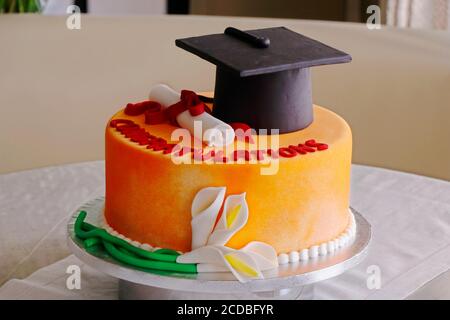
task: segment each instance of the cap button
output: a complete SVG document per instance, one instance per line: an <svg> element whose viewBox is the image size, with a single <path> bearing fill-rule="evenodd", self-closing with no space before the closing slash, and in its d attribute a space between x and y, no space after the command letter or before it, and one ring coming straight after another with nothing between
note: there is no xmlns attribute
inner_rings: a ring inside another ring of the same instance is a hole
<svg viewBox="0 0 450 320"><path fill-rule="evenodd" d="M259 48L266 48L270 46L270 39L265 37L259 37L243 31L233 27L227 27L224 32L226 34L242 41L252 45Z"/></svg>

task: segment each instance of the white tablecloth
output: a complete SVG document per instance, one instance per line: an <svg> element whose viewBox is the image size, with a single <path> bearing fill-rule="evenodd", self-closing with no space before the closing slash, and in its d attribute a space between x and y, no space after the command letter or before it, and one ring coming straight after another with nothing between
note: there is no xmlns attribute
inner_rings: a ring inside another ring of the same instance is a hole
<svg viewBox="0 0 450 320"><path fill-rule="evenodd" d="M103 162L90 162L0 175L0 284L5 283L0 289L0 299L48 298L53 299L67 298L72 299L117 299L117 280L87 266L69 253L66 244L65 228L68 217L79 205L104 193L104 175ZM429 178L376 168L354 165L352 173L352 186L351 205L368 219L373 228L373 239L368 258L363 263L339 277L319 283L315 289L316 299L403 299L434 278L450 270L450 183ZM74 263L82 268L81 290L68 290L66 286L66 268ZM367 287L367 267L377 265L381 272L381 289L372 290Z"/></svg>

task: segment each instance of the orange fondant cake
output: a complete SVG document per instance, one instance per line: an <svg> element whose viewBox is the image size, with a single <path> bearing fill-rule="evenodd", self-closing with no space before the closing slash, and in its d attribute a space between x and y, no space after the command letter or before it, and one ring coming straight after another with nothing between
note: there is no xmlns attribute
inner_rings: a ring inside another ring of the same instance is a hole
<svg viewBox="0 0 450 320"><path fill-rule="evenodd" d="M106 184L105 219L107 232L123 239L113 241L127 248L121 252L114 251L114 246L105 246L112 256L133 265L186 272L232 272L239 281L263 278L263 272L289 262L305 261L330 254L350 243L356 233L354 217L349 208L350 172L352 148L351 130L345 121L333 112L312 103L310 67L349 62L352 58L347 54L285 28L273 28L245 31L229 27L224 33L176 40L176 45L216 65L216 82L214 94L201 95L189 90L178 92L163 84L154 86L147 101L131 103L112 117L106 128ZM166 262L155 264L154 259Z"/></svg>
<svg viewBox="0 0 450 320"><path fill-rule="evenodd" d="M240 248L252 241L261 241L273 246L278 253L287 253L321 244L338 237L349 226L349 197L352 144L351 130L342 118L325 108L314 106L314 122L306 129L277 136L279 140L278 170L275 174L261 175L261 168L269 168L269 164L256 164L248 161L238 164L223 163L175 164L171 155L163 150L155 151L128 138L109 124L106 129L106 200L105 213L108 224L119 233L133 240L157 247L169 248L185 252L191 250L191 205L196 193L203 188L225 186L229 194L245 193L249 209L248 223L229 240L228 245L233 248ZM122 109L111 120L127 119L132 121L152 136L170 141L172 132L176 127L167 123L151 125L145 123L145 115L129 116ZM325 143L329 149L301 154L293 148L312 139ZM250 143L234 142L235 149L252 148ZM259 145L260 136L254 136L254 144ZM202 154L207 154L215 148L205 148ZM181 157L192 159L192 153L187 153ZM257 152L250 152L251 157L257 158ZM233 158L233 152L228 157Z"/></svg>

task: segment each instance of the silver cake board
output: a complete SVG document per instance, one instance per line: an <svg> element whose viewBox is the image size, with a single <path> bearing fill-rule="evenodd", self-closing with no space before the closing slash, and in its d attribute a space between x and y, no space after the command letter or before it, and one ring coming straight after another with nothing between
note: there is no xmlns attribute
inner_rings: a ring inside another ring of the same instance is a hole
<svg viewBox="0 0 450 320"><path fill-rule="evenodd" d="M154 273L150 270L141 270L122 263L111 258L103 252L90 253L85 250L82 241L75 236L74 223L80 211L83 210L87 212L87 221L99 227L103 218L104 197L92 200L81 207L73 214L68 224L68 244L73 253L86 264L102 272L119 279L119 299L126 299L227 299L313 299L314 290L314 283L335 277L341 274L360 263L366 257L371 237L371 226L365 218L353 209L351 209L355 217L356 227L356 236L352 243L330 255L304 261L282 265L275 269L264 272L264 279L251 281L244 283L237 281L232 274L227 272L190 274L161 272Z"/></svg>

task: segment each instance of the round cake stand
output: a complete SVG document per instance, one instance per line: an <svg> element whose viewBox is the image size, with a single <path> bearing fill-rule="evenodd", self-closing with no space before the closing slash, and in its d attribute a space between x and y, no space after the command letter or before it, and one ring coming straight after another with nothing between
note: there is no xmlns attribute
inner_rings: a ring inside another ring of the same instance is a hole
<svg viewBox="0 0 450 320"><path fill-rule="evenodd" d="M112 259L102 250L90 253L85 250L82 241L75 236L74 229L74 223L80 210L88 212L86 221L98 226L102 225L104 202L104 197L93 200L80 207L71 218L68 224L68 246L78 258L90 266L109 275L119 279L119 299L126 299L239 299L313 299L314 290L313 284L339 275L360 263L367 255L371 234L371 226L359 213L351 209L355 217L357 233L353 242L348 246L337 251L333 254L309 260L305 262L290 263L285 265L281 265L276 269L264 272L264 279L251 281L244 283L238 282L230 272L189 274L170 272L160 272L135 268Z"/></svg>

